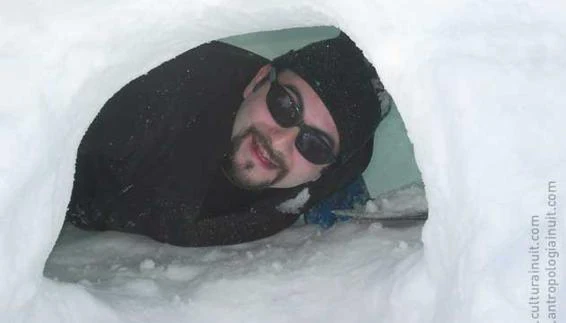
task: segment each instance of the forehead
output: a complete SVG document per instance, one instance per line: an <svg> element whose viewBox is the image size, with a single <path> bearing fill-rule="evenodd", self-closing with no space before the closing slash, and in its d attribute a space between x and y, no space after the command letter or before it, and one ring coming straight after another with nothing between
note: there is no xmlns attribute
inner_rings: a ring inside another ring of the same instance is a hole
<svg viewBox="0 0 566 323"><path fill-rule="evenodd" d="M317 94L307 82L295 73L289 70L278 72L278 80L281 85L292 87L297 90L298 93L301 97L304 108L304 122L308 125L320 129L329 135L339 147L339 136L336 125L330 113L325 105Z"/></svg>

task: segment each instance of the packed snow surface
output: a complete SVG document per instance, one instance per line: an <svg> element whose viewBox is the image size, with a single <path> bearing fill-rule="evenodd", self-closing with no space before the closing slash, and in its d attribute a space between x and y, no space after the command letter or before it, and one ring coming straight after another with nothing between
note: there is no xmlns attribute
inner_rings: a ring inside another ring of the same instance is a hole
<svg viewBox="0 0 566 323"><path fill-rule="evenodd" d="M249 0L77 1L59 0L30 2L4 1L0 6L0 143L3 153L0 163L0 322L236 322L434 322L564 322L566 307L563 255L566 150L564 146L566 111L566 2L561 0L455 1L308 0L269 1ZM241 246L201 249L178 249L112 233L92 234L61 243L43 274L45 263L60 232L71 190L76 149L84 132L105 101L128 82L166 60L206 41L246 32L313 25L335 25L350 35L374 65L404 119L424 181L430 216L422 231L422 250L415 229L402 232L345 223L319 236L313 227L296 228L269 239Z"/></svg>
<svg viewBox="0 0 566 323"><path fill-rule="evenodd" d="M344 223L324 232L316 226L296 226L276 236L259 241L233 246L201 248L182 248L158 243L143 237L112 232L98 233L85 233L71 226L64 228L61 238L45 267L45 275L59 282L70 282L87 291L108 308L117 313L126 322L324 322L370 322L372 317L391 318L402 314L392 312L396 301L390 297L398 279L419 274L411 268L422 258L421 227L398 230L385 229L378 225L361 225ZM431 291L419 286L411 286L421 297L413 306L424 307L429 301Z"/></svg>

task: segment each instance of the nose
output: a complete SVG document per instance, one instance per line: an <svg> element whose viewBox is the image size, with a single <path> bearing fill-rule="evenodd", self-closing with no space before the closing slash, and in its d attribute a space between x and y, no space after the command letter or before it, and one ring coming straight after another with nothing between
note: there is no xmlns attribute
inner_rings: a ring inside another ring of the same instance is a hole
<svg viewBox="0 0 566 323"><path fill-rule="evenodd" d="M271 142L273 149L281 153L283 153L287 156L292 152L295 146L294 144L298 134L300 130L299 127L292 127L288 128L276 127L270 132L271 138Z"/></svg>

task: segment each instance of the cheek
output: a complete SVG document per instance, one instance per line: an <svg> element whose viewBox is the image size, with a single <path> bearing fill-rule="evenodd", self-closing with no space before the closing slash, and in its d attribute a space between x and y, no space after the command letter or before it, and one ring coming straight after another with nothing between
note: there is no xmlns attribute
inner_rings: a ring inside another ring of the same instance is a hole
<svg viewBox="0 0 566 323"><path fill-rule="evenodd" d="M322 167L313 164L307 161L295 150L294 160L292 170L291 172L295 177L303 179L306 181L310 181L318 177L322 168Z"/></svg>
<svg viewBox="0 0 566 323"><path fill-rule="evenodd" d="M254 100L250 100L243 103L238 112L236 116L234 127L234 133L237 133L239 131L244 130L253 125L257 126L264 125L273 125L274 122L266 106L258 99Z"/></svg>
<svg viewBox="0 0 566 323"><path fill-rule="evenodd" d="M249 117L251 122L254 123L259 123L267 125L273 125L273 121L270 113L265 105L257 103L251 107Z"/></svg>

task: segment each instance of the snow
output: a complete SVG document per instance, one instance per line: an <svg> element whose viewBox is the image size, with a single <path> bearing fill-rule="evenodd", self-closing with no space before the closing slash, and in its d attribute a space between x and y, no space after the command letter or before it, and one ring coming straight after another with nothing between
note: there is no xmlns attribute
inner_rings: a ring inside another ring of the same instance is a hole
<svg viewBox="0 0 566 323"><path fill-rule="evenodd" d="M365 319L369 317L393 315L384 307L389 301L385 292L393 288L394 277L404 275L406 271L396 272L392 268L412 265L422 257L421 228L415 227L403 230L388 230L365 225L343 224L323 232L315 226L294 227L276 236L263 240L235 246L203 248L182 248L156 243L148 238L111 232L86 234L71 226L64 228L61 238L46 265L45 275L59 282L76 283L129 321L159 322L166 311L169 318L187 317L190 322L274 322L308 321L312 322L347 321L351 316Z"/></svg>
<svg viewBox="0 0 566 323"><path fill-rule="evenodd" d="M380 195L374 200L367 201L373 203L376 209L380 210L384 213L405 213L403 214L422 212L426 211L428 207L423 183L413 183L400 188L395 191ZM375 212L374 207L366 205L366 212Z"/></svg>
<svg viewBox="0 0 566 323"><path fill-rule="evenodd" d="M0 9L0 81L3 99L0 105L0 146L4 153L0 163L0 322L256 322L532 322L535 314L548 323L552 308L545 303L551 290L547 280L552 271L559 280L556 323L564 320L566 299L563 261L548 254L549 244L554 241L564 256L564 192L566 151L563 147L566 92L566 4L562 1L479 1L466 0L425 2L361 0L343 1L288 0L284 2L208 0L151 2L130 0L81 2L60 0L45 2L4 2ZM312 25L336 25L350 35L377 68L406 125L425 186L430 213L420 240L419 229L389 230L376 225L342 224L324 233L313 227L295 227L272 238L239 246L216 248L182 249L112 232L80 236L60 241L49 263L45 263L59 234L71 190L75 152L82 135L102 104L127 82L181 52L209 40L246 32ZM548 236L548 214L556 213L559 234L556 238ZM557 268L528 273L535 261L543 268L553 259ZM529 304L535 295L538 306Z"/></svg>
<svg viewBox="0 0 566 323"><path fill-rule="evenodd" d="M276 207L277 210L284 213L295 214L300 214L300 208L307 202L310 197L310 194L308 188L305 188L299 192L295 197L283 202Z"/></svg>
<svg viewBox="0 0 566 323"><path fill-rule="evenodd" d="M341 215L360 216L366 218L379 218L398 217L415 216L419 214L423 214L427 212L428 208L424 186L420 181L415 183L411 183L392 191L380 195L367 201L364 205L354 206L353 210L335 210L335 212L342 213Z"/></svg>
<svg viewBox="0 0 566 323"><path fill-rule="evenodd" d="M364 203L360 204L354 204L352 209L340 209L331 211L338 216L344 216L341 221L349 221L359 223L365 222L368 223L379 223L388 227L399 227L410 226L426 221L428 214L428 206L424 186L422 182L413 182L370 199Z"/></svg>

